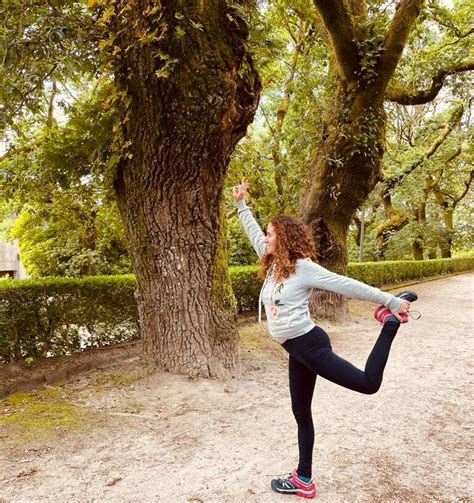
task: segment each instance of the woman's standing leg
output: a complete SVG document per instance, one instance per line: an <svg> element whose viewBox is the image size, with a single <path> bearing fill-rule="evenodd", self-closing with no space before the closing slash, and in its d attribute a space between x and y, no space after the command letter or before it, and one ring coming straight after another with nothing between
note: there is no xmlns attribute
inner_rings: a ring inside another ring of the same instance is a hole
<svg viewBox="0 0 474 503"><path fill-rule="evenodd" d="M312 458L312 454L314 442L314 430L311 409L311 405L316 379L316 374L309 368L290 355L289 360L289 379L292 408L297 423L298 429L299 461L298 468L288 475L276 478L271 481L271 486L274 491L284 494L294 494L308 498L313 498L316 493L316 488L311 478Z"/></svg>
<svg viewBox="0 0 474 503"><path fill-rule="evenodd" d="M292 409L298 428L299 462L297 470L298 475L311 478L312 464L312 458L314 442L314 429L312 417L311 405L317 376L314 371L294 358L290 354L289 359L289 384L291 399Z"/></svg>

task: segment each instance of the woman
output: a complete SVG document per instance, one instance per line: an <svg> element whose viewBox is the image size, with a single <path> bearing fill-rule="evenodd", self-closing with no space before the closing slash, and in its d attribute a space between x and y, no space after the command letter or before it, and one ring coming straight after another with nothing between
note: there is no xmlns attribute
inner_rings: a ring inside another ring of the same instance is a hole
<svg viewBox="0 0 474 503"><path fill-rule="evenodd" d="M265 306L269 333L279 342L289 354L289 380L292 408L298 428L299 462L297 469L285 476L279 477L271 481L271 487L275 492L313 498L317 492L311 476L314 433L311 410L311 403L317 375L351 390L372 395L380 388L391 345L401 323L407 322L410 303L418 298L414 292L405 291L395 296L352 279L331 272L316 264L314 240L309 229L301 220L289 215L281 215L271 219L265 237L244 200L249 183L244 179L240 185L234 187L233 195L241 222L258 256L265 279L259 299L259 322L261 318L261 303ZM313 288L323 289L347 296L383 304L374 311L375 318L384 326L368 358L364 372L334 353L327 334L310 319L308 304Z"/></svg>

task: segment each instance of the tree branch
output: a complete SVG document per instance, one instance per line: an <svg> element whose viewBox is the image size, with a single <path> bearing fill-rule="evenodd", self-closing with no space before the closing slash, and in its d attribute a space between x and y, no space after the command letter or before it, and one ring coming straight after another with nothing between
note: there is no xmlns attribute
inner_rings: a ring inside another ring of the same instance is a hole
<svg viewBox="0 0 474 503"><path fill-rule="evenodd" d="M459 27L454 22L451 15L447 9L434 4L433 2L429 2L427 10L431 15L432 19L442 27L446 28L457 36L457 37L462 38L466 36L472 32L472 29L467 32L463 34ZM447 19L446 14L448 14Z"/></svg>
<svg viewBox="0 0 474 503"><path fill-rule="evenodd" d="M464 181L465 188L463 192L456 198L453 198L453 207L457 205L467 194L471 185L472 181L474 177L474 170L471 170L470 174L468 179Z"/></svg>
<svg viewBox="0 0 474 503"><path fill-rule="evenodd" d="M424 0L401 0L398 5L387 32L384 43L385 52L382 54L379 73L383 88L385 89L393 74L397 66L415 21L420 12Z"/></svg>
<svg viewBox="0 0 474 503"><path fill-rule="evenodd" d="M427 103L433 100L438 94L444 84L444 80L449 76L458 73L474 70L474 60L468 61L454 67L439 70L436 75L432 77L432 81L431 85L428 89L415 91L411 93L409 91L397 89L390 91L386 94L385 99L403 105L417 105Z"/></svg>
<svg viewBox="0 0 474 503"><path fill-rule="evenodd" d="M433 191L435 195L437 201L440 206L454 210L459 202L466 196L469 190L471 185L474 178L474 170L471 170L470 174L468 179L464 181L465 187L463 191L458 197L454 197L451 195L442 191L438 183L435 187ZM452 203L450 205L447 199L451 199Z"/></svg>
<svg viewBox="0 0 474 503"><path fill-rule="evenodd" d="M360 69L358 49L354 41L355 37L355 31L352 17L348 8L348 4L343 0L314 0L314 3L329 33L339 69L341 77L349 83L354 82L356 78L356 74Z"/></svg>
<svg viewBox="0 0 474 503"><path fill-rule="evenodd" d="M8 149L4 154L0 156L0 163L7 159L20 155L29 153L35 148L42 143L43 140L40 138L36 138L30 142L20 147L13 146Z"/></svg>
<svg viewBox="0 0 474 503"><path fill-rule="evenodd" d="M390 179L385 182L386 187L384 190L388 192L396 186L400 184L405 177L412 172L419 166L423 164L425 160L434 155L438 149L443 143L449 135L461 118L464 111L463 107L459 107L459 109L454 113L451 121L446 126L441 133L430 146L421 157L414 162L401 174Z"/></svg>
<svg viewBox="0 0 474 503"><path fill-rule="evenodd" d="M423 185L423 191L427 197L430 191L431 191L436 187L437 187L444 172L443 168L436 170L434 177L429 176L424 180Z"/></svg>
<svg viewBox="0 0 474 503"><path fill-rule="evenodd" d="M455 152L454 152L446 159L445 164L449 164L451 162L462 153L462 149L459 147L458 147Z"/></svg>
<svg viewBox="0 0 474 503"><path fill-rule="evenodd" d="M19 91L20 97L21 97L15 109L13 109L13 116L19 115L21 110L25 105L30 95L36 92L53 73L56 69L60 63L54 63L46 73L41 78L38 83L31 88L24 92Z"/></svg>
<svg viewBox="0 0 474 503"><path fill-rule="evenodd" d="M474 33L474 28L471 28L470 30L463 34L459 34L459 38L451 42L445 44L429 52L429 54L432 54L440 51L445 48L458 43L463 39Z"/></svg>

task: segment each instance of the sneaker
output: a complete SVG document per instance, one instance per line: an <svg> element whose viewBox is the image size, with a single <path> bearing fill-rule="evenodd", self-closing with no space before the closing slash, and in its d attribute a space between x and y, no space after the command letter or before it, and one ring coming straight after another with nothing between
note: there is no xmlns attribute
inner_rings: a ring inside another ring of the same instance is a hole
<svg viewBox="0 0 474 503"><path fill-rule="evenodd" d="M299 478L295 469L291 473L277 478L271 481L271 487L273 491L283 494L292 494L306 498L314 498L316 494L316 488L312 479L310 482L306 483Z"/></svg>
<svg viewBox="0 0 474 503"><path fill-rule="evenodd" d="M413 291L405 290L407 291L402 291L395 295L397 297L401 298L410 302L413 302L417 300L418 298L417 294Z"/></svg>
<svg viewBox="0 0 474 503"><path fill-rule="evenodd" d="M375 309L373 314L374 318L382 324L384 324L388 321L390 317L394 317L394 315L390 309L382 305ZM408 323L408 315L403 313L398 313L402 319L399 323ZM399 322L399 320L396 321ZM394 320L389 320L392 321Z"/></svg>
<svg viewBox="0 0 474 503"><path fill-rule="evenodd" d="M382 305L376 308L374 312L374 318L382 324L385 324L389 318L394 316L390 309ZM408 291L402 291L395 295L395 296L411 302L415 302L418 298L417 294L413 291L406 290ZM401 318L402 318L401 323L408 323L408 315L403 313L398 313Z"/></svg>

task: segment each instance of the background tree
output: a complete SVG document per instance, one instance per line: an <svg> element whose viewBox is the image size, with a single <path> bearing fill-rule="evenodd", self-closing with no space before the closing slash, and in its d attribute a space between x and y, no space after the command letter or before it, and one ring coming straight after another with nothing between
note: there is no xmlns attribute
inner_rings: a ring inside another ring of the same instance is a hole
<svg viewBox="0 0 474 503"><path fill-rule="evenodd" d="M462 149L457 150L447 161L446 164L455 163L454 169L449 172L440 168L432 178L430 186L437 202L442 212L444 226L439 241L440 254L442 258L450 258L452 254L453 243L455 234L455 230L454 213L458 205L470 194L472 198L470 191L474 175L472 156L472 144L467 143L466 147L470 149L470 154L468 158L469 164L466 164L466 159L461 157Z"/></svg>
<svg viewBox="0 0 474 503"><path fill-rule="evenodd" d="M315 5L328 32L331 41L330 78L333 82L333 96L325 114L321 140L309 169L309 182L301 204L301 212L311 227L316 238L322 264L337 272L344 272L347 262L347 233L354 214L382 176L382 160L385 148L386 115L383 101L387 99L406 104L425 103L437 96L446 76L474 68L465 51L463 61L451 64L449 68L439 68L433 79L429 91L411 88L411 82L404 82L401 75L395 73L410 35L416 40L424 16L415 24L423 6L422 0L401 0L394 9L382 3L351 2L315 0ZM341 319L347 315L346 305L340 296L319 291L315 304L320 314Z"/></svg>
<svg viewBox="0 0 474 503"><path fill-rule="evenodd" d="M63 275L70 276L123 273L131 271L125 236L113 196L105 187L104 173L109 162L112 127L111 111L104 109L103 104L110 92L110 85L104 82L98 82L77 98L73 105L68 107L68 118L64 125L57 125L53 110L54 91L50 96L46 117L37 116L37 124L33 128L30 120L17 124L17 130L27 129L16 142L14 147L0 159L0 170L2 182L2 196L10 201L10 211L18 213L18 218L9 222L7 236L18 239L23 263L31 276Z"/></svg>
<svg viewBox="0 0 474 503"><path fill-rule="evenodd" d="M256 118L247 135L237 147L232 157L228 179L229 204L227 210L230 221L230 248L234 263L255 263L255 255L240 227L230 195L230 187L244 176L250 180L250 199L254 213L264 229L269 218L278 213L297 213L300 193L304 185L306 164L313 144L320 134L320 120L324 99L326 71L321 62L325 57L327 48L321 43L322 29L311 1L302 0L290 3L285 0L278 0L271 3L256 16L252 14L251 32L249 46L262 80L262 99L259 105Z"/></svg>
<svg viewBox="0 0 474 503"><path fill-rule="evenodd" d="M98 33L93 18L88 14L86 2L60 0L46 1L36 0L20 1L7 0L0 4L0 101L0 133L5 131L6 127L15 129L15 122L26 114L46 114L45 103L49 99L48 89L53 81L58 86L67 82L76 81L84 75L93 72L97 69L98 61L95 43L98 39Z"/></svg>
<svg viewBox="0 0 474 503"><path fill-rule="evenodd" d="M423 102L435 99L443 85L450 84L449 91L455 95L469 86L465 71L473 65L467 63L470 31L462 15L468 5L460 1L452 11L440 8L432 1L424 8L409 37L406 31L406 57L398 60L401 70L392 75L386 88L381 81L382 57L385 53L390 30L396 30L397 23L402 23L403 9L414 8L404 1L395 14L392 6L379 2L369 2L345 13L351 17L348 22L357 33L357 56L354 60L362 69L347 82L338 65L335 46L330 43L329 33L309 2L278 2L270 3L264 20L274 29L270 34L263 27L252 35L257 47L256 62L262 74L263 96L256 126L237 149L231 169L233 183L244 174L250 177L252 202L255 213L263 225L272 214L283 211L297 212L300 193L308 171L309 157L314 158L311 170L315 176L307 182L306 201L312 192L317 205L314 215L323 212L322 224L335 220L335 228L347 228L354 187L364 186L367 191L386 176L393 178L422 156L423 152L407 143L406 147L412 154L401 155L403 167L392 169L396 163L384 164L382 154L387 148L392 159L400 157L400 144L385 135L385 119L387 100L407 101L397 109L420 107L424 105L409 105L410 100ZM320 239L321 262L334 270L344 271L347 251L346 230L340 235L340 255L335 235L316 226L315 233ZM405 210L399 215L391 205L392 221L380 242L388 247L390 237L406 226L415 243L414 206L408 216ZM297 28L301 13L310 26L305 42L305 49L298 59L296 67L292 66L295 47L290 28ZM315 303L326 306L323 315L344 316L344 305L326 293ZM372 106L372 97L380 91L374 103L381 103L380 120L370 118L366 106ZM381 226L379 210L373 212L372 226ZM430 93L415 93L418 85L430 88ZM275 44L271 35L288 42L282 47ZM347 194L339 196L336 184L340 182ZM403 190L412 183L418 184L416 177L408 178ZM347 23L341 22L332 26L337 33ZM342 98L347 86L352 86L347 95L348 107ZM396 45L400 33L393 31L392 45ZM389 106L388 126L395 119ZM410 251L399 246L402 255L409 257ZM375 245L368 256L377 258ZM319 143L321 147L315 155L313 146ZM434 76L436 81L435 92L431 91ZM438 101L442 103L447 100L446 93ZM340 268L330 262L340 260ZM336 163L338 154L345 162ZM329 155L325 148L337 153ZM342 10L334 16L344 16ZM305 213L309 219L311 207ZM366 176L370 171L373 175L372 179ZM238 236L239 248L243 239ZM376 196L372 201L379 206ZM415 117L418 111L410 111Z"/></svg>
<svg viewBox="0 0 474 503"><path fill-rule="evenodd" d="M376 259L425 258L435 258L442 255L439 249L444 233L443 215L436 201L435 190L438 183L442 183L445 196L450 200L462 196L458 204L469 206L469 198L472 194L465 185L469 180L472 167L469 138L472 134L472 127L469 123L471 114L470 102L462 104L457 102L451 107L444 101L409 108L397 106L389 107L390 120L387 135L387 152L384 159L384 179L376 188L365 206L372 209L367 227L366 258ZM459 219L453 233L467 219L463 217ZM378 247L370 246L370 240L376 241ZM356 256L353 248L351 257ZM379 201L385 203L380 207Z"/></svg>
<svg viewBox="0 0 474 503"><path fill-rule="evenodd" d="M417 204L407 205L412 207L411 211L400 212L395 210L392 203L392 193L411 173L424 167L425 162L433 157L449 136L460 120L463 113L463 108L458 106L444 124L436 124L435 129L431 120L431 130L441 128L435 135L434 140L429 141L429 146L416 159L411 161L407 167L403 167L401 173L387 178L381 183L381 197L386 218L384 222L377 226L377 240L380 259L384 258L390 238L408 224L415 218L419 225L417 236L413 239L413 246L414 258L418 260L423 259L423 227L426 222L426 202L433 187L430 174L422 178L423 189ZM409 123L409 127L405 134L414 150L420 150L420 146L415 149L415 135L413 125ZM431 135L420 135L424 141ZM418 120L424 119L424 115L418 114Z"/></svg>

